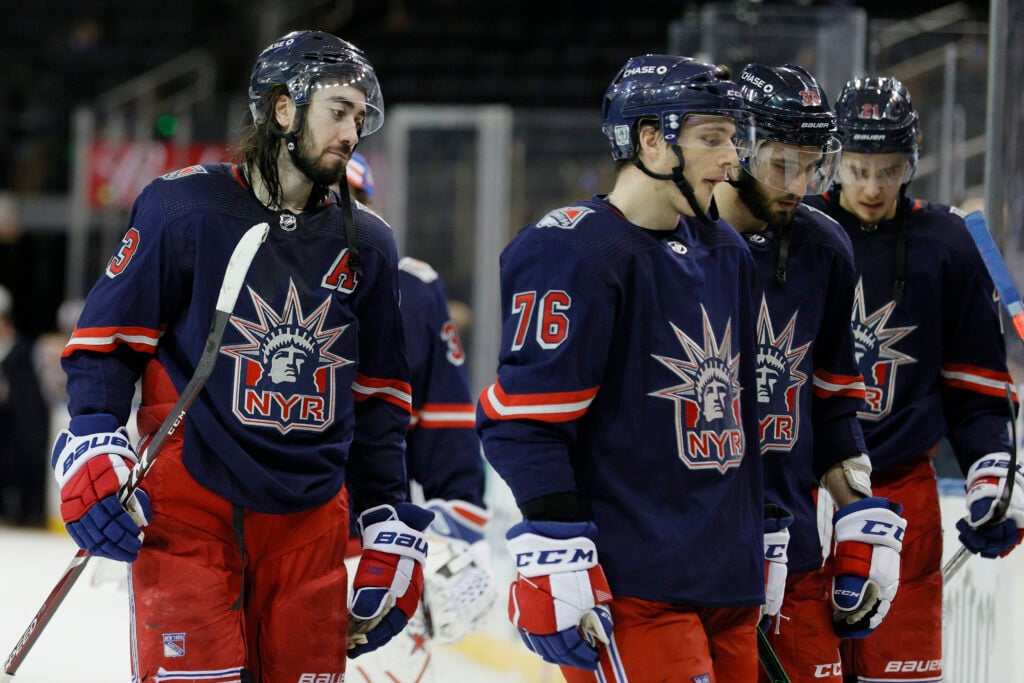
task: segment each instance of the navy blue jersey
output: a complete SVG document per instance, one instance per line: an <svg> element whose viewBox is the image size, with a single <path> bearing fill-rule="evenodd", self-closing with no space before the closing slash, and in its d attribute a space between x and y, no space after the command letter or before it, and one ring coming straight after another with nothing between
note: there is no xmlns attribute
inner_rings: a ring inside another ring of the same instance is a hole
<svg viewBox="0 0 1024 683"><path fill-rule="evenodd" d="M429 264L404 256L399 262L399 281L402 300L401 308L412 387L412 415L407 441L407 464L409 477L421 485L426 499L463 500L484 508L484 474L479 442L475 429L475 410L465 362L465 354L456 329L449 315L444 284Z"/></svg>
<svg viewBox="0 0 1024 683"><path fill-rule="evenodd" d="M883 470L921 455L947 434L965 473L973 462L987 453L1009 450L1008 422L1009 413L1004 386L1010 379L995 287L957 209L907 198L904 202L906 253L906 282L902 303L895 303L893 295L897 249L897 221L891 219L876 226L862 226L856 216L841 207L836 191L806 201L837 219L852 240L858 277L852 323L857 354L868 397L859 415L875 471Z"/></svg>
<svg viewBox="0 0 1024 683"><path fill-rule="evenodd" d="M519 506L543 497L567 493L579 496L585 516L597 524L599 558L614 594L695 606L741 606L761 604L764 597L762 466L758 448L754 364L753 260L739 235L723 221L706 227L694 219L683 219L675 231L649 232L627 221L617 209L599 197L551 212L521 231L502 252L500 269L503 327L497 381L482 392L476 416L486 458L509 485Z"/></svg>
<svg viewBox="0 0 1024 683"><path fill-rule="evenodd" d="M202 354L227 260L241 235L255 223L270 222L271 230L247 274L211 377L186 415L182 460L199 483L244 508L267 513L285 513L316 507L337 494L345 478L363 506L399 502L405 497L404 440L410 412L409 376L399 309L397 255L392 232L378 216L357 206L354 212L363 273L357 283L350 268L342 211L335 203L297 215L268 209L256 199L236 167L227 164L190 167L155 180L137 197L123 242L93 288L62 360L68 379L69 414L108 413L127 421L136 381L141 374L168 378L174 396L184 388ZM143 409L169 392L143 382Z"/></svg>
<svg viewBox="0 0 1024 683"><path fill-rule="evenodd" d="M788 226L745 235L758 268L757 367L757 391L767 499L793 513L787 563L792 574L821 567L822 553L818 532L814 494L824 473L838 462L861 455L867 451L856 415L864 399L864 384L856 364L850 321L856 279L849 239L835 221L816 210L800 205ZM782 231L786 234L785 283L777 281Z"/></svg>

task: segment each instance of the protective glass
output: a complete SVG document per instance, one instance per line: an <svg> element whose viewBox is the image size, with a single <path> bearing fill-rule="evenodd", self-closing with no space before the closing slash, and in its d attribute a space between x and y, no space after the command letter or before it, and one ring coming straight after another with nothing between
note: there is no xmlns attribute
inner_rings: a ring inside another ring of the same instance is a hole
<svg viewBox="0 0 1024 683"><path fill-rule="evenodd" d="M293 93L300 90L307 93L311 100L313 90L342 86L354 87L364 93L366 109L360 136L364 137L376 131L383 125L384 107L380 87L373 71L353 64L329 65L308 70L288 83L289 88Z"/></svg>
<svg viewBox="0 0 1024 683"><path fill-rule="evenodd" d="M744 169L760 182L774 189L802 196L821 194L829 189L838 169L841 147L839 139L832 136L823 147L799 146L770 141L761 142L754 147L755 153L741 159Z"/></svg>
<svg viewBox="0 0 1024 683"><path fill-rule="evenodd" d="M662 114L662 131L666 142L696 151L718 151L727 146L735 148L738 159L741 160L750 154L755 147L756 131L753 114L742 110L723 110L705 113L694 113L666 112Z"/></svg>
<svg viewBox="0 0 1024 683"><path fill-rule="evenodd" d="M881 187L897 187L910 181L914 175L915 165L913 155L902 153L868 154L847 153L842 156L839 166L838 182L844 185L877 185Z"/></svg>

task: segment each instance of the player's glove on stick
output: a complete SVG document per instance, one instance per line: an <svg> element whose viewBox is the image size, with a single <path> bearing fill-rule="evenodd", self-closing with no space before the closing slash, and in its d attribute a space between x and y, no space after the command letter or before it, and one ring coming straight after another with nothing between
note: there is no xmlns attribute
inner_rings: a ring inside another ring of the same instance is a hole
<svg viewBox="0 0 1024 683"><path fill-rule="evenodd" d="M861 638L868 635L882 623L898 590L900 571L900 555L907 522L900 515L902 506L880 497L869 497L849 504L839 509L834 516L835 556L835 573L832 584L834 630L840 638Z"/></svg>
<svg viewBox="0 0 1024 683"><path fill-rule="evenodd" d="M1009 453L992 453L981 458L971 466L966 479L966 495L967 517L956 522L960 540L968 550L987 558L994 558L1008 554L1024 538L1024 463L1017 461L1014 486L1005 519L994 519L996 503L1005 486L1010 460Z"/></svg>
<svg viewBox="0 0 1024 683"><path fill-rule="evenodd" d="M612 632L612 619L608 605L613 599L603 571L598 563L595 541L597 533L595 524L588 522L523 521L511 527L506 536L510 553L515 558L518 574L510 589L509 616L527 647L551 663L596 671L599 658L599 643L609 643Z"/></svg>
<svg viewBox="0 0 1024 683"><path fill-rule="evenodd" d="M790 536L788 528L793 522L793 517L785 509L768 503L765 512L764 556L765 558L765 584L766 602L762 609L762 616L768 619L764 624L765 631L770 624L770 620L777 616L784 600L786 582L788 573L788 547Z"/></svg>
<svg viewBox="0 0 1024 683"><path fill-rule="evenodd" d="M73 417L68 427L59 434L53 448L51 460L61 497L61 514L67 530L78 546L93 555L128 562L135 560L141 547L143 535L141 527L146 525L152 513L148 498L141 489L137 489L125 507L119 502L118 493L130 476L131 468L139 462L127 433L112 414L92 414Z"/></svg>
<svg viewBox="0 0 1024 683"><path fill-rule="evenodd" d="M481 627L497 598L497 586L492 566L490 550L484 538L484 527L491 517L490 512L466 501L432 499L423 506L436 514L427 532L430 548L426 564L424 602L434 640L444 643L455 643Z"/></svg>
<svg viewBox="0 0 1024 683"><path fill-rule="evenodd" d="M381 647L403 629L417 609L423 591L423 568L427 555L428 543L424 532L433 518L433 513L411 503L401 503L396 508L389 505L381 505L364 511L359 520L363 551L356 571L349 609L348 642L348 657L353 658Z"/></svg>

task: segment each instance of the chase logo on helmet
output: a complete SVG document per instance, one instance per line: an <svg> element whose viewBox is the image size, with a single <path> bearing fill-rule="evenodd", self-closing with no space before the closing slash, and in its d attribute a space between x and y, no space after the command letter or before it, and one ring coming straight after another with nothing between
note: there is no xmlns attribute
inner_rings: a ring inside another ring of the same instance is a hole
<svg viewBox="0 0 1024 683"><path fill-rule="evenodd" d="M623 75L624 78L639 74L656 74L661 75L667 73L668 69L665 65L659 66L644 66L629 68L624 70Z"/></svg>

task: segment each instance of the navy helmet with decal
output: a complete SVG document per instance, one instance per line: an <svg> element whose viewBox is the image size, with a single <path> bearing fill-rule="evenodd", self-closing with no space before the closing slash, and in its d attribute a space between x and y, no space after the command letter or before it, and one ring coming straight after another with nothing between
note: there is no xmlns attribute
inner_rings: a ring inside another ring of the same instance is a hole
<svg viewBox="0 0 1024 683"><path fill-rule="evenodd" d="M312 90L317 84L344 85L353 86L364 92L366 111L360 136L366 136L378 130L383 123L384 108L381 90L373 67L363 51L351 43L321 31L294 31L280 38L263 50L257 58L252 70L248 95L250 110L257 125L268 119L267 94L274 85L284 85L297 106L308 104Z"/></svg>
<svg viewBox="0 0 1024 683"><path fill-rule="evenodd" d="M739 122L749 121L749 117L743 114L738 85L728 79L722 68L687 57L648 54L629 59L612 81L604 96L602 112L603 132L612 144L612 157L617 160L632 159L636 156L637 123L642 120L658 120L665 138L669 143L677 142L682 123L686 116L693 114L707 114L728 116Z"/></svg>
<svg viewBox="0 0 1024 683"><path fill-rule="evenodd" d="M860 154L881 154L900 153L906 155L907 163L904 173L890 182L910 183L917 166L920 131L919 115L914 109L909 91L898 79L891 77L853 78L845 84L836 101L836 111L838 122L838 130L845 151ZM884 181L886 174L879 174L879 178Z"/></svg>
<svg viewBox="0 0 1024 683"><path fill-rule="evenodd" d="M687 124L721 127L721 119L726 118L733 124L726 133L718 133L722 146L734 147L738 157L748 155L754 146L753 117L743 109L738 86L728 78L723 68L687 57L649 54L628 59L605 92L602 110L603 132L611 143L613 159L620 161L627 160L651 178L673 182L683 194L696 217L705 223L718 218L713 196L709 207L702 207L684 174L685 164L683 130ZM671 146L679 162L671 174L657 173L647 168L637 156L640 122L650 123L659 129L665 142ZM709 148L707 138L702 137L699 149L706 152Z"/></svg>
<svg viewBox="0 0 1024 683"><path fill-rule="evenodd" d="M807 70L797 65L768 66L752 62L744 68L739 78L744 105L756 118L758 151L744 160L744 167L750 175L773 188L801 195L822 193L828 189L836 172L842 146L837 133L836 116L823 89Z"/></svg>

